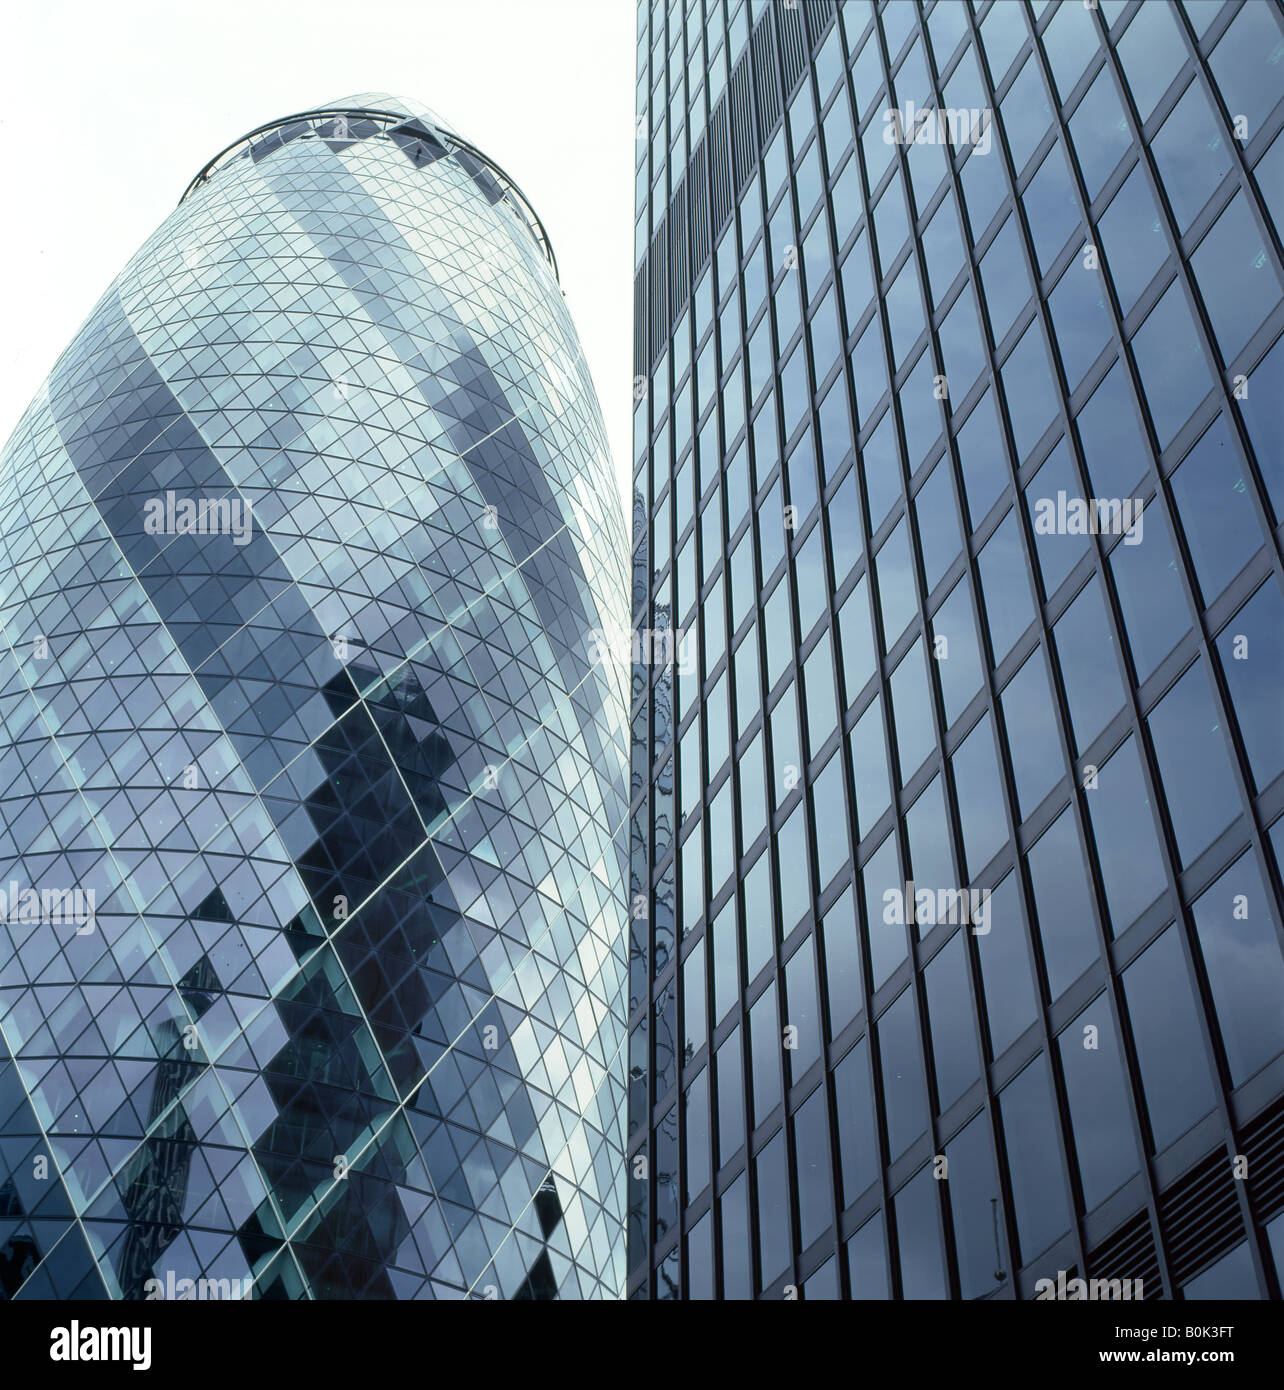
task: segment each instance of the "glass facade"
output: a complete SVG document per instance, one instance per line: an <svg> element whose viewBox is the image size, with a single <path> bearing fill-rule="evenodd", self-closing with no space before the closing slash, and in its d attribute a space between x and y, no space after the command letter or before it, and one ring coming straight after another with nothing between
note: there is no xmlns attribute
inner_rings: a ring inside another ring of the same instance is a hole
<svg viewBox="0 0 1284 1390"><path fill-rule="evenodd" d="M633 678L629 1095L629 1296L634 1298L1033 1299L1063 1276L1140 1282L1142 1298L1279 1298L1284 1271L1283 717L1284 283L1278 222L1284 185L1284 17L1274 0L1072 1L642 0L638 13L633 612L640 631L683 634L690 661L638 660Z"/></svg>
<svg viewBox="0 0 1284 1390"><path fill-rule="evenodd" d="M628 625L628 551L597 403L539 220L501 170L425 110L369 93L262 127L211 163L100 301L18 426L0 468L0 525L9 565L0 579L0 1257L0 1298L617 1298L624 1289L627 669L591 658L593 631Z"/></svg>

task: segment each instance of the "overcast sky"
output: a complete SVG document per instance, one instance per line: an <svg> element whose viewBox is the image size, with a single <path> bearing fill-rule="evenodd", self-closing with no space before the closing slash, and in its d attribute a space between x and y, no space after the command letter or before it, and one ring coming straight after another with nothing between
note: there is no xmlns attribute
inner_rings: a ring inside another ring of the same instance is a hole
<svg viewBox="0 0 1284 1390"><path fill-rule="evenodd" d="M635 0L144 0L41 0L6 7L0 51L0 144L7 164L0 234L5 290L0 356L0 441L6 440L26 405L112 278L175 205L192 176L218 151L258 124L353 93L378 90L418 98L503 167L525 192L548 231L603 409L622 493L627 494L630 465L634 40Z"/></svg>

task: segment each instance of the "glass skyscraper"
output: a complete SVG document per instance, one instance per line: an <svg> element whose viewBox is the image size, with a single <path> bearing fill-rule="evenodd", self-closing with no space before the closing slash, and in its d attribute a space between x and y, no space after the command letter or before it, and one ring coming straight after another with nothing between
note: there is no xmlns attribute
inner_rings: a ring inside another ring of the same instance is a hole
<svg viewBox="0 0 1284 1390"><path fill-rule="evenodd" d="M627 668L591 659L594 632L628 626L628 549L596 399L539 219L500 167L420 106L369 93L261 126L215 158L108 290L22 419L0 465L0 632L0 1298L617 1298L624 1288Z"/></svg>
<svg viewBox="0 0 1284 1390"><path fill-rule="evenodd" d="M1275 1L964 0L643 0L638 13L633 612L642 641L633 681L629 1065L629 1296L634 1298L1031 1299L1097 1280L1101 1297L1278 1299L1284 1277L1284 965L1280 913L1284 828L1284 588L1284 306L1279 225L1284 201L1284 17Z"/></svg>

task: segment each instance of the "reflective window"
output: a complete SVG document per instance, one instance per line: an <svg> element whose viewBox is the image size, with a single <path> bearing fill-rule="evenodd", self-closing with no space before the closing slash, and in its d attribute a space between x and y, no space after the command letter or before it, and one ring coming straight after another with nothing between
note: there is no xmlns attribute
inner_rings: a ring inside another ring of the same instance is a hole
<svg viewBox="0 0 1284 1390"><path fill-rule="evenodd" d="M1130 736L1100 769L1092 769L1085 781L1085 796L1114 932L1117 936L1146 909L1166 886L1158 838L1135 744Z"/></svg>
<svg viewBox="0 0 1284 1390"><path fill-rule="evenodd" d="M970 1300L986 1296L1008 1277L999 1244L1003 1221L992 1135L987 1114L978 1115L945 1146L951 1214L962 1298Z"/></svg>
<svg viewBox="0 0 1284 1390"><path fill-rule="evenodd" d="M1093 81L1069 122L1071 135L1089 199L1095 199L1131 145L1127 122L1107 63Z"/></svg>
<svg viewBox="0 0 1284 1390"><path fill-rule="evenodd" d="M899 368L906 360L910 350L925 328L921 296L915 258L911 256L899 272L884 297L893 351L894 367Z"/></svg>
<svg viewBox="0 0 1284 1390"><path fill-rule="evenodd" d="M1092 1210L1138 1170L1139 1159L1133 1134L1133 1120L1116 1027L1106 994L1101 994L1057 1037L1070 1114L1073 1142L1086 1210Z"/></svg>
<svg viewBox="0 0 1284 1390"><path fill-rule="evenodd" d="M1122 498L1130 495L1148 471L1150 456L1141 429L1133 396L1128 387L1123 367L1116 361L1082 409L1076 421L1093 496Z"/></svg>
<svg viewBox="0 0 1284 1390"><path fill-rule="evenodd" d="M860 948L853 897L851 891L843 891L821 922L831 1039L837 1036L862 1011Z"/></svg>
<svg viewBox="0 0 1284 1390"><path fill-rule="evenodd" d="M974 531L1010 482L1000 435L994 397L987 391L972 410L958 436L958 446L968 509Z"/></svg>
<svg viewBox="0 0 1284 1390"><path fill-rule="evenodd" d="M963 267L963 241L953 203L953 196L948 192L922 235L921 239L934 299L939 304Z"/></svg>
<svg viewBox="0 0 1284 1390"><path fill-rule="evenodd" d="M807 935L785 964L785 978L787 1013L785 1021L794 1032L790 1035L790 1046L787 1050L789 1071L788 1084L796 1084L821 1056L821 1022L816 984L815 938Z"/></svg>
<svg viewBox="0 0 1284 1390"><path fill-rule="evenodd" d="M1025 662L1002 692L1001 700L1007 743L1015 780L1019 812L1023 819L1027 818L1064 774L1059 727L1057 723L1042 650L1036 650Z"/></svg>
<svg viewBox="0 0 1284 1390"><path fill-rule="evenodd" d="M900 467L894 427L894 412L889 409L861 452L861 466L865 484L872 531L876 532L902 495Z"/></svg>
<svg viewBox="0 0 1284 1390"><path fill-rule="evenodd" d="M1284 1049L1284 959L1269 894L1253 852L1245 854L1196 901L1192 910L1233 1083L1238 1087Z"/></svg>
<svg viewBox="0 0 1284 1390"><path fill-rule="evenodd" d="M708 1117L708 1092L709 1072L706 1067L694 1079L683 1096L683 1109L685 1172L684 1200L688 1201L702 1192L708 1184L711 1176L709 1164L710 1155Z"/></svg>
<svg viewBox="0 0 1284 1390"><path fill-rule="evenodd" d="M898 393L904 429L906 454L910 473L915 472L920 464L933 450L942 430L943 420L938 393L935 362L930 351L925 350L920 356L910 376Z"/></svg>
<svg viewBox="0 0 1284 1390"><path fill-rule="evenodd" d="M715 1075L718 1095L719 1165L723 1165L743 1146L745 1139L745 1111L743 1078L741 1067L740 1031L737 1027L717 1050Z"/></svg>
<svg viewBox="0 0 1284 1390"><path fill-rule="evenodd" d="M1260 526L1255 515L1242 463L1223 418L1218 416L1172 476L1170 484L1205 605L1212 603L1264 542Z"/></svg>
<svg viewBox="0 0 1284 1390"><path fill-rule="evenodd" d="M1058 402L1054 388L1052 370L1038 319L1030 324L1002 367L1004 393L1018 460L1023 462L1047 429L1053 424L1058 412Z"/></svg>
<svg viewBox="0 0 1284 1390"><path fill-rule="evenodd" d="M1202 1038L1201 1018L1182 948L1180 929L1172 925L1123 972L1123 983L1155 1150L1162 1151L1212 1108L1215 1102L1214 1084Z"/></svg>
<svg viewBox="0 0 1284 1390"><path fill-rule="evenodd" d="M990 716L988 711L968 735L953 756L952 761L955 788L963 834L967 877L973 880L1008 838L1008 834Z"/></svg>
<svg viewBox="0 0 1284 1390"><path fill-rule="evenodd" d="M891 677L891 694L896 733L901 785L909 781L935 746L935 741L929 690L924 662L922 640L917 639Z"/></svg>
<svg viewBox="0 0 1284 1390"><path fill-rule="evenodd" d="M1081 492L1066 441L1062 439L1039 469L1024 494L1045 594L1049 596L1055 594L1077 563L1090 549L1086 521L1081 512L1071 508L1081 500Z"/></svg>
<svg viewBox="0 0 1284 1390"><path fill-rule="evenodd" d="M1002 4L996 4L991 7L981 26L982 39L989 68L995 86L1000 83L1028 34L1024 21L1022 7Z"/></svg>
<svg viewBox="0 0 1284 1390"><path fill-rule="evenodd" d="M1132 344L1160 448L1166 449L1195 408L1208 394L1210 387L1208 369L1200 344L1199 334L1177 281L1170 286L1135 335Z"/></svg>
<svg viewBox="0 0 1284 1390"><path fill-rule="evenodd" d="M981 657L972 608L970 588L965 574L931 619L932 653L941 688L947 726L953 725L982 687Z"/></svg>
<svg viewBox="0 0 1284 1390"><path fill-rule="evenodd" d="M1237 192L1195 251L1190 261L1224 361L1229 365L1281 299L1280 283L1267 250L1267 242L1242 192Z"/></svg>
<svg viewBox="0 0 1284 1390"><path fill-rule="evenodd" d="M1284 607L1277 584L1269 579L1229 622L1217 639L1217 646L1256 787L1264 790L1284 769L1284 720L1281 716L1280 694L1284 689L1284 655L1280 639L1284 629Z"/></svg>
<svg viewBox="0 0 1284 1390"><path fill-rule="evenodd" d="M753 1259L749 1251L749 1173L742 1173L723 1194L721 1205L723 1233L723 1297L729 1300L740 1300L753 1297Z"/></svg>
<svg viewBox="0 0 1284 1390"><path fill-rule="evenodd" d="M761 1286L764 1290L788 1267L790 1257L789 1214L789 1184L784 1134L782 1130L755 1159L758 1218L757 1223Z"/></svg>
<svg viewBox="0 0 1284 1390"><path fill-rule="evenodd" d="M830 499L826 507L835 589L840 588L863 554L863 540L860 508L855 469L848 471Z"/></svg>
<svg viewBox="0 0 1284 1390"><path fill-rule="evenodd" d="M965 284L957 299L940 328L939 334L948 389L954 401L963 401L985 365L982 341L974 291L970 284Z"/></svg>
<svg viewBox="0 0 1284 1390"><path fill-rule="evenodd" d="M1197 660L1149 715L1148 722L1160 771L1160 776L1182 864L1189 865L1242 810L1231 768L1225 734L1220 724L1202 660Z"/></svg>
<svg viewBox="0 0 1284 1390"><path fill-rule="evenodd" d="M940 1231L940 1213L937 1183L930 1164L921 1169L894 1197L901 1277L901 1297L907 1300L946 1299L948 1293Z"/></svg>
<svg viewBox="0 0 1284 1390"><path fill-rule="evenodd" d="M850 702L858 695L873 674L875 666L875 656L866 579L862 577L843 604L838 616L846 698Z"/></svg>
<svg viewBox="0 0 1284 1390"><path fill-rule="evenodd" d="M908 949L904 912L895 910L893 904L902 896L904 880L899 864L895 835L888 835L862 869L866 921L872 973L871 985L875 991L886 982L906 958Z"/></svg>
<svg viewBox="0 0 1284 1390"><path fill-rule="evenodd" d="M749 1025L751 1046L753 1115L754 1127L763 1124L782 1100L781 1063L782 1036L778 1024L774 981L770 981L766 990L751 1009Z"/></svg>
<svg viewBox="0 0 1284 1390"><path fill-rule="evenodd" d="M844 866L849 856L847 827L849 823L843 788L843 762L841 753L835 753L818 775L813 786L813 823L816 828L817 842L816 846L820 885L822 892Z"/></svg>
<svg viewBox="0 0 1284 1390"><path fill-rule="evenodd" d="M1092 743L1124 705L1124 693L1112 631L1099 584L1095 578L1090 580L1054 626L1053 636L1069 708L1076 749L1081 752Z"/></svg>
<svg viewBox="0 0 1284 1390"><path fill-rule="evenodd" d="M934 777L906 814L906 827L910 851L912 876L920 884L945 887L958 882L949 836L942 776ZM920 937L931 926L916 923Z"/></svg>
<svg viewBox="0 0 1284 1390"><path fill-rule="evenodd" d="M889 1300L891 1295L887 1264L886 1242L883 1231L881 1214L876 1214L848 1241L846 1251L852 1300Z"/></svg>
<svg viewBox="0 0 1284 1390"><path fill-rule="evenodd" d="M1063 101L1073 90L1083 72L1098 48L1097 30L1092 13L1086 6L1065 5L1058 8L1043 34L1043 44L1058 92Z"/></svg>
<svg viewBox="0 0 1284 1390"><path fill-rule="evenodd" d="M878 1037L882 1068L883 1088L889 1147L889 1157L893 1162L925 1131L928 1121L921 1044L912 1000L913 990L905 990L878 1021Z"/></svg>
<svg viewBox="0 0 1284 1390"><path fill-rule="evenodd" d="M980 1061L977 1044L978 1030L972 1007L964 953L966 929L957 932L928 965L925 975L932 1052L939 1110L945 1112L980 1076ZM918 880L918 887L933 887L932 880Z"/></svg>
<svg viewBox="0 0 1284 1390"><path fill-rule="evenodd" d="M1021 310L1029 300L1031 291L1025 266L1016 215L1007 218L981 262L981 276L995 344L1002 342Z"/></svg>
<svg viewBox="0 0 1284 1390"><path fill-rule="evenodd" d="M1125 631L1139 683L1146 680L1185 634L1191 623L1188 604L1170 541L1157 508L1152 506L1150 518L1144 518L1140 540L1137 532L1112 550L1108 562L1123 615Z"/></svg>
<svg viewBox="0 0 1284 1390"><path fill-rule="evenodd" d="M705 943L702 938L687 957L682 966L683 987L683 1063L688 1063L707 1042L705 983Z"/></svg>
<svg viewBox="0 0 1284 1390"><path fill-rule="evenodd" d="M988 627L995 664L1001 662L1034 619L1035 613L1030 591L1030 579L1015 512L1010 510L981 551L978 562Z"/></svg>
<svg viewBox="0 0 1284 1390"><path fill-rule="evenodd" d="M1010 873L993 892L988 905L989 931L975 936L985 997L992 1056L999 1056L1035 1021L1036 999L1015 880Z"/></svg>
<svg viewBox="0 0 1284 1390"><path fill-rule="evenodd" d="M1026 1264L1069 1227L1070 1213L1065 1199L1061 1146L1058 1139L1046 1059L1041 1054L1004 1089L999 1099L1019 1239L1020 1257Z"/></svg>
<svg viewBox="0 0 1284 1390"><path fill-rule="evenodd" d="M1008 195L1000 159L994 157L993 149L984 155L974 150L963 167L961 178L968 220L974 241L980 241ZM991 136L997 141L997 130Z"/></svg>
<svg viewBox="0 0 1284 1390"><path fill-rule="evenodd" d="M822 1084L797 1110L793 1124L799 1207L800 1247L806 1251L833 1223L833 1203L825 1090Z"/></svg>
<svg viewBox="0 0 1284 1390"><path fill-rule="evenodd" d="M1192 82L1150 144L1181 235L1185 233L1231 166L1231 160L1220 129L1198 80Z"/></svg>
<svg viewBox="0 0 1284 1390"><path fill-rule="evenodd" d="M1167 248L1160 218L1147 184L1143 165L1138 163L1098 220L1107 261L1123 315L1129 313L1166 259Z"/></svg>
<svg viewBox="0 0 1284 1390"><path fill-rule="evenodd" d="M877 1179L879 1168L878 1136L874 1121L873 1096L869 1071L869 1048L863 1037L836 1066L834 1073L835 1104L838 1126L843 1196L844 1204L849 1206Z"/></svg>
<svg viewBox="0 0 1284 1390"><path fill-rule="evenodd" d="M1281 28L1277 17L1268 6L1245 5L1238 10L1232 22L1212 52L1210 64L1215 78L1224 91L1234 94L1235 113L1247 116L1250 135L1255 134L1279 100L1280 94L1278 66L1281 38Z"/></svg>
<svg viewBox="0 0 1284 1390"><path fill-rule="evenodd" d="M1111 319L1105 304L1105 289L1098 270L1085 268L1083 259L1073 259L1050 297L1050 308L1068 390L1074 392L1088 370L1111 340Z"/></svg>
<svg viewBox="0 0 1284 1390"><path fill-rule="evenodd" d="M875 566L883 627L884 651L891 648L917 614L917 601L907 524L903 517L883 545L875 559Z"/></svg>
<svg viewBox="0 0 1284 1390"><path fill-rule="evenodd" d="M1256 1300L1260 1297L1257 1280L1247 1242L1242 1242L1234 1249L1182 1286L1183 1301L1204 1301Z"/></svg>
<svg viewBox="0 0 1284 1390"><path fill-rule="evenodd" d="M1158 102L1186 60L1186 48L1175 16L1168 6L1141 6L1116 46L1142 122L1148 120Z"/></svg>
<svg viewBox="0 0 1284 1390"><path fill-rule="evenodd" d="M937 464L914 498L914 510L923 562L927 591L933 590L961 550L961 536L949 462L947 457Z"/></svg>
<svg viewBox="0 0 1284 1390"><path fill-rule="evenodd" d="M1031 880L1037 924L1046 968L1050 997L1055 1001L1099 956L1093 907L1085 869L1085 857L1071 809L1067 809L1028 852L1027 861Z"/></svg>
<svg viewBox="0 0 1284 1390"><path fill-rule="evenodd" d="M1049 100L1036 57L1030 54L1002 100L1001 109L1003 126L1015 170L1019 175L1050 124L1051 114Z"/></svg>

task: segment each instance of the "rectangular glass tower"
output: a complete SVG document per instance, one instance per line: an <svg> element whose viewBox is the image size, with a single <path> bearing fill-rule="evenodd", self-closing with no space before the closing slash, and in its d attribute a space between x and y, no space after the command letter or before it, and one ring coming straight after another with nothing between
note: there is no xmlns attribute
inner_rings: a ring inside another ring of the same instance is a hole
<svg viewBox="0 0 1284 1390"><path fill-rule="evenodd" d="M1284 508L1281 13L1277 3L849 1L643 0L638 14L634 618L642 635L634 675L628 1291L633 1298L1035 1298L1059 1277L1128 1281L1135 1297L1279 1297L1284 1264L1284 1032L1280 857L1284 852L1281 529Z"/></svg>

